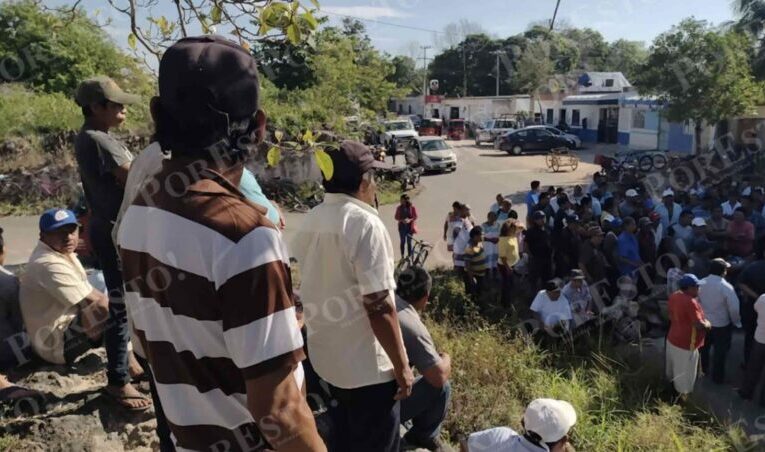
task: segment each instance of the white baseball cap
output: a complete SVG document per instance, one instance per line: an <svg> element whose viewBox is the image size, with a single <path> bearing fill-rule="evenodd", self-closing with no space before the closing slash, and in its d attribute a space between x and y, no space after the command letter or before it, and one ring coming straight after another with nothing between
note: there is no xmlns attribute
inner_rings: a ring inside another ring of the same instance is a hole
<svg viewBox="0 0 765 452"><path fill-rule="evenodd" d="M524 416L524 427L527 432L533 432L541 437L542 442L547 443L553 443L558 441L568 434L569 430L575 425L577 418L576 412L572 405L565 401L550 399L534 399L527 407Z"/></svg>
<svg viewBox="0 0 765 452"><path fill-rule="evenodd" d="M628 189L625 194L626 194L627 197L635 197L639 196L637 191L634 189Z"/></svg>
<svg viewBox="0 0 765 452"><path fill-rule="evenodd" d="M695 217L692 221L692 226L700 227L708 225L703 217Z"/></svg>
<svg viewBox="0 0 765 452"><path fill-rule="evenodd" d="M674 191L670 188L668 188L664 190L661 197L674 196Z"/></svg>
<svg viewBox="0 0 765 452"><path fill-rule="evenodd" d="M742 196L750 196L752 193L752 189L751 187L747 187L741 192Z"/></svg>

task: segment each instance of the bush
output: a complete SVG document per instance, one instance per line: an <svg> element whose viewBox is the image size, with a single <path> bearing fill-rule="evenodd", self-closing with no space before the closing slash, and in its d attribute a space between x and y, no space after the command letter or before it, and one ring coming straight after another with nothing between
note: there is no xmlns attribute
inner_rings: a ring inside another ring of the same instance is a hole
<svg viewBox="0 0 765 452"><path fill-rule="evenodd" d="M433 305L427 308L426 323L439 349L451 354L453 362L453 395L452 406L443 428L453 442L475 431L498 426L509 426L517 431L521 430L520 420L526 405L535 398L548 397L568 400L577 409L578 421L572 432L572 444L580 451L621 451L730 450L743 444L736 438L741 434L738 430L700 421L710 416L699 416L691 410L669 405L670 395L662 392L661 369L654 369L634 359L637 351L628 349L605 349L602 354L591 351L574 355L568 350L544 350L524 337L511 333L506 319L484 319L464 293L461 283L447 271L432 272L434 279Z"/></svg>
<svg viewBox="0 0 765 452"><path fill-rule="evenodd" d="M69 98L61 93L36 93L25 88L19 84L0 85L0 99L0 138L33 134L39 134L76 129L82 124L82 115L78 106Z"/></svg>

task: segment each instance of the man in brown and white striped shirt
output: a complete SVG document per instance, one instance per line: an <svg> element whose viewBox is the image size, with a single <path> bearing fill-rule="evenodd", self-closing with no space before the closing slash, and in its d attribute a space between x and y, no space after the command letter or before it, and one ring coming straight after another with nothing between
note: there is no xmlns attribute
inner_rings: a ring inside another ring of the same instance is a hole
<svg viewBox="0 0 765 452"><path fill-rule="evenodd" d="M166 51L160 64L159 81L160 97L152 102L159 144L173 153L154 180L149 182L126 212L118 235L127 285L126 299L139 354L147 359L176 450L325 450L302 392L303 344L293 303L287 252L277 229L266 217L266 209L245 199L238 189L248 145L264 134L265 117L258 107L258 82L255 62L244 49L217 36L182 39Z"/></svg>

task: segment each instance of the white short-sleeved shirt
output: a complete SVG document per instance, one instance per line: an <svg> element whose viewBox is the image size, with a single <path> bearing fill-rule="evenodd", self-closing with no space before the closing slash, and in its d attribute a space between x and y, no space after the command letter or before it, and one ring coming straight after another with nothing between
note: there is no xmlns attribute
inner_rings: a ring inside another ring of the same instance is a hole
<svg viewBox="0 0 765 452"><path fill-rule="evenodd" d="M64 333L77 314L77 305L94 290L88 280L86 272L74 253L66 255L55 251L42 242L39 242L31 256L20 282L20 307L25 326L35 352L46 361L56 364L64 364Z"/></svg>
<svg viewBox="0 0 765 452"><path fill-rule="evenodd" d="M467 444L469 452L537 452L550 450L545 446L540 447L531 443L521 435L510 428L506 427L498 427L474 433L469 436Z"/></svg>
<svg viewBox="0 0 765 452"><path fill-rule="evenodd" d="M351 389L387 382L394 379L392 363L373 333L363 302L363 296L389 290L391 303L395 299L394 256L392 244L388 233L376 210L362 201L347 195L330 193L325 196L324 202L310 212L290 244L300 269L301 281L300 289L308 335L308 353L316 372L325 380L336 387Z"/></svg>
<svg viewBox="0 0 765 452"><path fill-rule="evenodd" d="M754 309L757 314L757 323L754 335L754 339L761 344L765 344L765 294L759 297L754 304Z"/></svg>
<svg viewBox="0 0 765 452"><path fill-rule="evenodd" d="M572 313L570 303L566 297L562 293L556 301L551 300L545 290L540 290L535 297L531 305L530 309L535 312L541 315L543 321L546 326L552 326L556 325L561 321L572 320Z"/></svg>

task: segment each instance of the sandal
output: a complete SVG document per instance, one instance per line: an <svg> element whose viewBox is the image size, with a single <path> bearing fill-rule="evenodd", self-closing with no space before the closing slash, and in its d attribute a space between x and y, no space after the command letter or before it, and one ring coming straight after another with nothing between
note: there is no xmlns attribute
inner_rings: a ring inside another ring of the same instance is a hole
<svg viewBox="0 0 765 452"><path fill-rule="evenodd" d="M142 412L152 408L153 404L150 398L142 396L133 396L119 395L112 392L105 388L100 392L106 397L123 408L129 411L134 412ZM145 406L134 407L128 403L133 400L138 400L147 401L150 403Z"/></svg>

